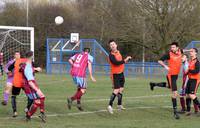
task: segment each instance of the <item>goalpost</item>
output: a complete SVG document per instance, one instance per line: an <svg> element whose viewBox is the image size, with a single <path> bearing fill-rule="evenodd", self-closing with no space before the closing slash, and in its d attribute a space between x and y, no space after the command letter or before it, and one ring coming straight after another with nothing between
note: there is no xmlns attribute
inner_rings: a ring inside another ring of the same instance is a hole
<svg viewBox="0 0 200 128"><path fill-rule="evenodd" d="M18 52L25 53L27 51L34 51L34 28L32 27L27 27L9 26L0 26L0 52L4 53L3 54L3 59L4 63L8 62L8 60L12 58L15 52L16 51L20 51Z"/></svg>

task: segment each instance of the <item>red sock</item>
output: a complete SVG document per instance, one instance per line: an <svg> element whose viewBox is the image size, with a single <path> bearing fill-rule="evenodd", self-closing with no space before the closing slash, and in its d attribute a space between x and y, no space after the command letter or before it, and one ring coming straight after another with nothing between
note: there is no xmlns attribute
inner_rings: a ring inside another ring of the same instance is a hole
<svg viewBox="0 0 200 128"><path fill-rule="evenodd" d="M44 113L45 110L44 107L45 96L44 98L40 98L40 112Z"/></svg>
<svg viewBox="0 0 200 128"><path fill-rule="evenodd" d="M75 94L73 94L75 95L71 97L72 101L75 100L77 100L77 96L78 97L81 90L79 89L81 88L78 88Z"/></svg>
<svg viewBox="0 0 200 128"><path fill-rule="evenodd" d="M194 108L195 112L198 112L199 110L198 105L197 105L193 103Z"/></svg>
<svg viewBox="0 0 200 128"><path fill-rule="evenodd" d="M28 113L28 116L32 116L36 111L39 105L36 103L34 103L31 107Z"/></svg>
<svg viewBox="0 0 200 128"><path fill-rule="evenodd" d="M82 91L79 91L78 95L77 96L77 104L80 104L81 102L81 98L83 94Z"/></svg>
<svg viewBox="0 0 200 128"><path fill-rule="evenodd" d="M180 102L182 110L186 111L185 110L185 98L184 97L180 97Z"/></svg>

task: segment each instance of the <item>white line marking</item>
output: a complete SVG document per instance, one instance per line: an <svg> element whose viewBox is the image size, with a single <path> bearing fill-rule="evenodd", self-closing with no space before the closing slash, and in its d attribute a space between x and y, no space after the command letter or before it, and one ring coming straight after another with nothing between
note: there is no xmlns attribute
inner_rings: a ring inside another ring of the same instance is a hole
<svg viewBox="0 0 200 128"><path fill-rule="evenodd" d="M48 114L45 116L50 117L66 116L76 116L81 115L92 114L106 112L108 111L105 109L101 109L103 110L91 111L81 112L73 113L59 114ZM143 107L145 106L141 106L139 107L125 108L127 109L122 111L137 109L150 109L165 108L171 108L171 106L162 106L158 107L154 106L149 106ZM7 119L5 120L10 119L23 119L26 117L24 116L18 116L17 118L7 117L0 117L0 119ZM38 116L32 116L32 118L38 118ZM115 111L120 111L117 109L112 109Z"/></svg>
<svg viewBox="0 0 200 128"><path fill-rule="evenodd" d="M171 96L169 95L151 95L147 96L143 96L129 97L122 97L125 99L140 99L153 98L157 98ZM89 102L96 102L109 101L109 99L105 99L101 98L103 99L92 99L84 100L82 101L86 103ZM66 100L55 100L57 99L51 100L47 98L48 99L44 101L49 102L66 102ZM24 96L20 96L19 98L23 98L26 97L25 94ZM20 102L24 102L24 100L19 101L21 100L18 101Z"/></svg>

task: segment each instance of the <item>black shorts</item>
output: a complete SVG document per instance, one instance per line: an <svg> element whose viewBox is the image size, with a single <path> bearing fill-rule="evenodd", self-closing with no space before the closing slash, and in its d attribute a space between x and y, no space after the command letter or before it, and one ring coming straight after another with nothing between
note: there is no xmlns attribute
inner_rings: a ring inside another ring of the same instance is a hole
<svg viewBox="0 0 200 128"><path fill-rule="evenodd" d="M178 75L167 75L167 81L170 89L171 87L172 91L177 91L177 83Z"/></svg>
<svg viewBox="0 0 200 128"><path fill-rule="evenodd" d="M112 77L114 89L118 89L124 87L125 80L124 73L119 73L121 74L113 74Z"/></svg>
<svg viewBox="0 0 200 128"><path fill-rule="evenodd" d="M189 79L186 86L186 92L185 90L186 94L196 94L197 88L198 90L198 86L199 82L198 84L197 79Z"/></svg>
<svg viewBox="0 0 200 128"><path fill-rule="evenodd" d="M17 87L13 86L12 89L12 95L16 95L15 96L20 94L21 88L22 87Z"/></svg>

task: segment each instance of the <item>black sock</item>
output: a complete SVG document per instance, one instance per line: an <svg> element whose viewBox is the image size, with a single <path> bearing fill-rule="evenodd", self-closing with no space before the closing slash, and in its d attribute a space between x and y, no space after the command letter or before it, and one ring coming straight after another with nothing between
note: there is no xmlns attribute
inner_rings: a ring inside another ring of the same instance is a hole
<svg viewBox="0 0 200 128"><path fill-rule="evenodd" d="M174 112L176 112L177 108L177 103L176 98L172 98L172 103Z"/></svg>
<svg viewBox="0 0 200 128"><path fill-rule="evenodd" d="M112 96L111 94L109 105L112 106L113 104L113 102L116 96L116 94L112 93Z"/></svg>
<svg viewBox="0 0 200 128"><path fill-rule="evenodd" d="M200 109L200 104L198 98L197 97L193 100L193 104L194 102Z"/></svg>
<svg viewBox="0 0 200 128"><path fill-rule="evenodd" d="M122 96L124 96L120 93L119 92L117 96L118 98L118 105L122 105Z"/></svg>
<svg viewBox="0 0 200 128"><path fill-rule="evenodd" d="M162 87L166 87L166 82L162 82L158 83L155 83L155 86Z"/></svg>
<svg viewBox="0 0 200 128"><path fill-rule="evenodd" d="M27 104L27 109L29 110L33 103L33 100L29 98L26 100L28 101Z"/></svg>
<svg viewBox="0 0 200 128"><path fill-rule="evenodd" d="M186 98L186 100L187 112L190 112L191 108L191 98Z"/></svg>
<svg viewBox="0 0 200 128"><path fill-rule="evenodd" d="M12 96L11 99L12 109L13 107L13 112L16 112L17 111L16 102L16 96Z"/></svg>

